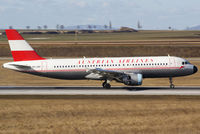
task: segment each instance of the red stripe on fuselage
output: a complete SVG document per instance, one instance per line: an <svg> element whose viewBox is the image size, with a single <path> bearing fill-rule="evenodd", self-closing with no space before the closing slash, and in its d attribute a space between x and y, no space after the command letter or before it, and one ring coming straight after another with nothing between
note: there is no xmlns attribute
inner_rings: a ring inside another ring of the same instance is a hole
<svg viewBox="0 0 200 134"><path fill-rule="evenodd" d="M13 29L4 30L6 31L6 33L8 40L24 40L24 38L15 30Z"/></svg>
<svg viewBox="0 0 200 134"><path fill-rule="evenodd" d="M159 67L155 68L108 68L104 70L156 70L157 68L157 70L172 69L180 69L180 67ZM62 69L64 70L34 70L24 71L27 72L80 72L87 71L87 69L64 69L66 70Z"/></svg>
<svg viewBox="0 0 200 134"><path fill-rule="evenodd" d="M22 61L37 60L42 60L46 59L41 57L34 51L12 51L13 60L16 61Z"/></svg>

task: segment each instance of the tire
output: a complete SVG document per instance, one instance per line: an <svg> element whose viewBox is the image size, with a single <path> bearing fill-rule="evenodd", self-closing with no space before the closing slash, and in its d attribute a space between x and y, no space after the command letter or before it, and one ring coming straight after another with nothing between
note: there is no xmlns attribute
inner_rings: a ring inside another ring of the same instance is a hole
<svg viewBox="0 0 200 134"><path fill-rule="evenodd" d="M108 83L104 82L102 84L103 88L105 88L105 85Z"/></svg>
<svg viewBox="0 0 200 134"><path fill-rule="evenodd" d="M108 89L112 88L110 87L112 86L108 83L105 83L103 87L103 88Z"/></svg>
<svg viewBox="0 0 200 134"><path fill-rule="evenodd" d="M170 86L171 89L174 89L175 87L174 83L173 85L172 83Z"/></svg>

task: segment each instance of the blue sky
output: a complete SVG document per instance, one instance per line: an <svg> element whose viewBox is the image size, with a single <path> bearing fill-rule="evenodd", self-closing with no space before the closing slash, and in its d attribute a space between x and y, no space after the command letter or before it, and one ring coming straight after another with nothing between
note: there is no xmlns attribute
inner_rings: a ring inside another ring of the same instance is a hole
<svg viewBox="0 0 200 134"><path fill-rule="evenodd" d="M144 29L166 29L170 26L176 29L184 29L188 26L200 25L200 0L0 0L0 29L7 28L11 25L15 28L24 28L29 25L32 28L37 28L38 25L42 26L46 24L50 28L55 28L57 24L62 24L66 26L79 25L83 25L92 24L101 25L108 24L110 20L114 27L127 26L135 28L137 27L137 23L139 20Z"/></svg>

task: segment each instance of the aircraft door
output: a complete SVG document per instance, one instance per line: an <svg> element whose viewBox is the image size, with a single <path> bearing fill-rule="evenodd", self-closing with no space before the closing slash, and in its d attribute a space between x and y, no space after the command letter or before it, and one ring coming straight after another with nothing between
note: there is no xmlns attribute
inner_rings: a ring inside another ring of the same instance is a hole
<svg viewBox="0 0 200 134"><path fill-rule="evenodd" d="M169 58L169 66L172 67L176 67L176 63L175 58Z"/></svg>
<svg viewBox="0 0 200 134"><path fill-rule="evenodd" d="M47 71L48 67L48 65L46 61L42 61L41 64L41 71Z"/></svg>

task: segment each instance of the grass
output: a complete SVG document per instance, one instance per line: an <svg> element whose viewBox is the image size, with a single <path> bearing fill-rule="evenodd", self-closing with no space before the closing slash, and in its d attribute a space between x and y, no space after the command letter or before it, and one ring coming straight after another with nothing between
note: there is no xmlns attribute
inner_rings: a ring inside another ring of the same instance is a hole
<svg viewBox="0 0 200 134"><path fill-rule="evenodd" d="M111 45L107 44L99 45L88 45L82 44L78 45L58 44L54 43L56 44L45 44L47 45L41 44L34 44L32 45L38 53L40 55L43 57L84 57L82 56L89 57L123 57L144 56L165 56L169 54L173 56L186 57L200 57L199 50L200 52L200 45L188 45L190 44L182 45L141 45L126 45L122 43L117 45ZM11 55L10 49L8 44L2 44L4 45L0 45L0 57L10 57Z"/></svg>
<svg viewBox="0 0 200 134"><path fill-rule="evenodd" d="M97 33L83 34L79 34L77 39L79 40L77 41L109 41L116 40L114 41L127 40L161 40L166 39L164 40L179 39L199 39L200 37L200 32L198 31L157 31L146 30L142 31L129 33ZM36 41L34 38L48 38L46 39L38 39L37 41L41 41L43 42L48 41L75 41L75 35L73 34L23 34L23 37L27 39L29 41ZM6 37L5 35L0 38L0 42L4 42L7 41Z"/></svg>
<svg viewBox="0 0 200 134"><path fill-rule="evenodd" d="M102 33L84 34L80 34L77 41L74 40L74 34L57 34L53 35L49 34L23 34L24 38L35 48L39 55L46 57L84 57L82 56L91 57L114 57L149 56L164 56L168 54L181 57L200 57L199 51L200 51L200 31L140 31L136 33ZM0 57L9 57L11 55L7 40L5 35L0 37ZM32 39L36 37L38 39ZM41 38L47 38L45 39L39 39Z"/></svg>
<svg viewBox="0 0 200 134"><path fill-rule="evenodd" d="M13 133L17 134L26 133L36 134L40 133L53 134L59 134L64 133L77 134L100 134L104 133L111 134L115 133L118 134L124 133L129 134L135 133L140 134L148 133L149 134L189 134L187 133L194 134L199 133L200 128L199 124L200 120L199 110L200 104L199 105L200 98L197 96L124 96L0 96L0 133Z"/></svg>
<svg viewBox="0 0 200 134"><path fill-rule="evenodd" d="M104 81L85 80L60 80L43 77L36 76L28 74L17 72L10 70L2 68L0 68L0 85L3 86L101 86L103 82ZM199 83L200 77L200 72L197 72L196 74L184 77L176 78L174 80L174 84L177 86L200 86L200 81ZM166 78L161 78L163 79L157 78L159 79L144 79L143 84L143 86L168 86L169 84L169 80ZM199 69L200 67L200 61L191 61L191 63L196 65ZM114 82L111 82L111 85L116 86L124 86L123 84ZM4 63L9 62L6 60L1 60L0 63L1 66Z"/></svg>

